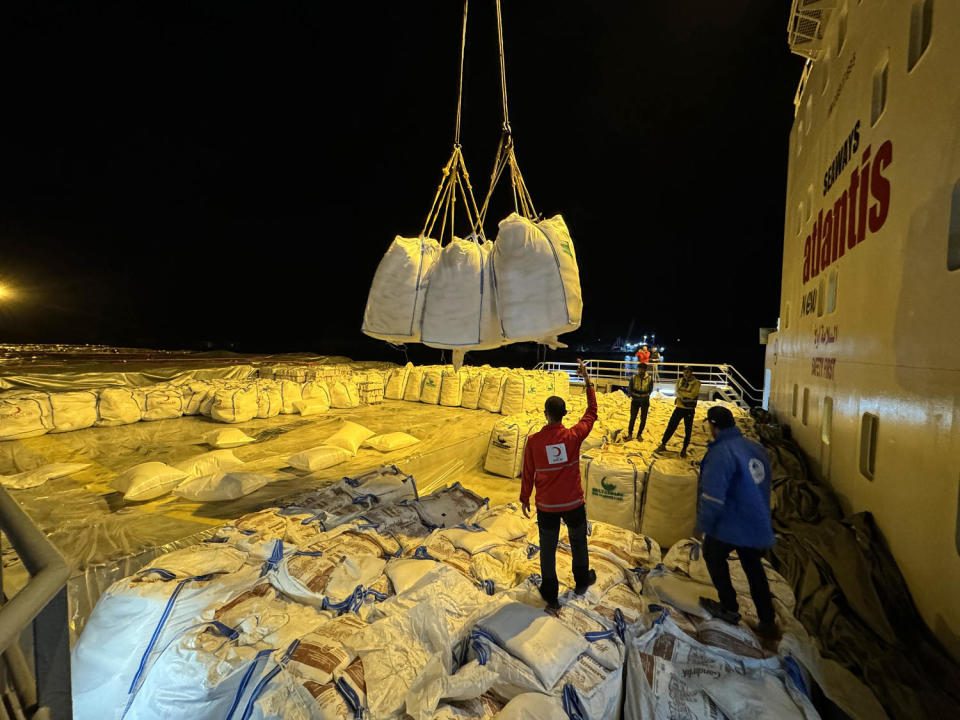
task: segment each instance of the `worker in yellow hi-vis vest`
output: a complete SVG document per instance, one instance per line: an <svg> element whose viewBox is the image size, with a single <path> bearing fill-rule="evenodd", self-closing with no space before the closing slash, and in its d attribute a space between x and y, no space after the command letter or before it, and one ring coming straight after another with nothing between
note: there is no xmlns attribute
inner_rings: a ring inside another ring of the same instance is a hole
<svg viewBox="0 0 960 720"><path fill-rule="evenodd" d="M666 450L666 445L678 427L681 419L684 423L684 443L679 457L685 458L691 437L695 409L699 398L701 383L694 375L691 366L684 366L683 374L677 383L675 391L675 409L670 419L660 444L655 452L661 452Z"/></svg>

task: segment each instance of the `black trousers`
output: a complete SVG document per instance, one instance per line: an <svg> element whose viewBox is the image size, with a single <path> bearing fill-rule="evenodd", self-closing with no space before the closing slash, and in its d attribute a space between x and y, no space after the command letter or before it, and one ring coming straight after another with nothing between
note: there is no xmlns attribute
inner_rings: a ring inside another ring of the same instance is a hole
<svg viewBox="0 0 960 720"><path fill-rule="evenodd" d="M721 605L726 609L735 612L739 611L737 597L731 581L727 559L732 550L736 550L742 567L746 575L759 620L764 623L775 623L775 614L771 598L769 586L761 561L762 551L755 548L739 547L708 537L704 539L702 547L705 562L712 581L717 591Z"/></svg>
<svg viewBox="0 0 960 720"><path fill-rule="evenodd" d="M551 512L537 511L540 545L541 593L546 600L553 602L557 600L559 585L556 570L556 552L559 536L561 520L567 525L572 553L572 567L576 585L584 585L588 582L589 562L587 543L587 520L584 504L577 508L563 512Z"/></svg>
<svg viewBox="0 0 960 720"><path fill-rule="evenodd" d="M695 409L691 408L689 409L676 407L672 414L660 444L666 445L677 429L681 420L684 422L684 439L683 448L686 449L689 445L691 438Z"/></svg>
<svg viewBox="0 0 960 720"><path fill-rule="evenodd" d="M629 435L633 436L633 430L638 411L640 412L641 419L638 434L642 434L645 427L649 406L649 398L645 400L634 398L631 400L630 421L628 431Z"/></svg>

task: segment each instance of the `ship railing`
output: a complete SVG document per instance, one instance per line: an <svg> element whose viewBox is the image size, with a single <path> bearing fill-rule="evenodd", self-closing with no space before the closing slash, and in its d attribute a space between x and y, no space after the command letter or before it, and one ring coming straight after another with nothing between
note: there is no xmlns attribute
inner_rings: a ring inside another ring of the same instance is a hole
<svg viewBox="0 0 960 720"><path fill-rule="evenodd" d="M0 706L14 707L13 716L38 720L72 718L69 628L66 584L71 570L46 536L36 527L16 502L5 490L0 489L0 527L30 575L30 579L12 598L7 599L0 574L0 675L9 679Z"/></svg>
<svg viewBox="0 0 960 720"><path fill-rule="evenodd" d="M682 377L684 368L688 366L701 383L701 396L707 399L724 399L745 408L759 406L762 401L762 391L749 382L739 370L728 364L692 363L661 363L648 363L648 368L654 379L656 389L667 395L671 395L676 382ZM601 390L607 391L628 385L631 376L637 372L638 362L634 360L585 359L584 363L591 377ZM547 361L539 363L535 369L549 371L563 371L569 375L571 384L582 385L582 380L576 374L577 364L572 362Z"/></svg>

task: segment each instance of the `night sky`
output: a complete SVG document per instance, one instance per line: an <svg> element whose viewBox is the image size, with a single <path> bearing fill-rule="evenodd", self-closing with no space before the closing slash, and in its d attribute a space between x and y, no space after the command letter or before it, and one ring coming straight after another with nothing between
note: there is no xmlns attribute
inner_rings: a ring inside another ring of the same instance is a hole
<svg viewBox="0 0 960 720"><path fill-rule="evenodd" d="M462 5L458 0L365 3L293 2L231 2L160 3L8 2L0 10L0 51L4 68L0 130L0 275L19 295L0 309L0 342L84 342L167 348L345 352L359 358L402 359L402 354L359 333L366 294L378 260L395 234L418 233L452 146ZM802 60L789 54L786 38L787 1L594 2L503 1L511 121L521 167L539 211L564 215L576 243L585 303L583 326L567 343L611 342L635 321L634 333L654 332L674 349L671 360L763 362L756 330L777 320L789 129ZM484 195L501 124L494 2L473 0L470 11L461 141L477 194ZM505 184L486 224L490 235L508 208Z"/></svg>

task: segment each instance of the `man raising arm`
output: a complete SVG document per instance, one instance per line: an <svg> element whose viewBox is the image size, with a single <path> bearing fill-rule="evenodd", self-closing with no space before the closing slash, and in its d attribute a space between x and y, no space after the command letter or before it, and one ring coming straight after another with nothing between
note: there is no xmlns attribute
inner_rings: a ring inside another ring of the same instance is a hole
<svg viewBox="0 0 960 720"><path fill-rule="evenodd" d="M578 423L569 429L561 424L566 412L565 400L554 395L546 399L544 410L548 425L528 438L524 454L520 499L525 517L529 517L531 492L536 488L537 521L539 529L541 576L540 593L550 609L559 609L558 596L559 585L555 559L561 520L568 526L576 594L583 595L596 579L596 573L589 568L586 531L586 517L579 465L581 444L590 432L597 418L597 405L594 387L584 363L578 360L578 375L584 379L588 407Z"/></svg>

